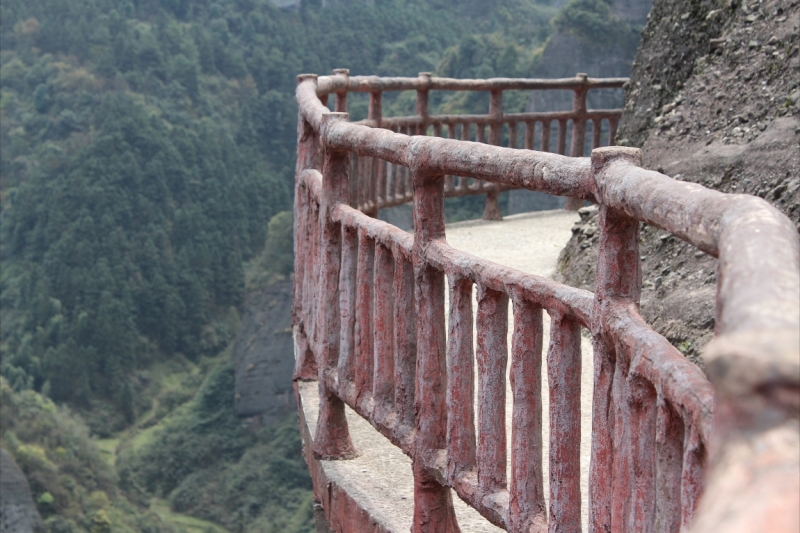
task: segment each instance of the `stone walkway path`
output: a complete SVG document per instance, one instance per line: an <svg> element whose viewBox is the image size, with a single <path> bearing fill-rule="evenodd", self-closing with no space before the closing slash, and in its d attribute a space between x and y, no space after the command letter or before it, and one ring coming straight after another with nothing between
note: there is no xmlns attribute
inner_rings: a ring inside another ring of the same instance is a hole
<svg viewBox="0 0 800 533"><path fill-rule="evenodd" d="M359 416L348 409L348 419L354 444L360 454L357 459L346 461L325 461L324 466L328 478L340 485L390 531L409 532L413 510L413 483L410 460ZM570 237L573 224L578 218L577 213L558 210L515 215L498 222L470 221L447 225L447 240L452 246L480 257L530 273L552 277L559 253ZM586 530L591 422L592 371L591 341L585 335L582 340L581 419L581 480L583 529ZM465 504L454 494L456 513L463 533L476 533L500 531ZM543 443L545 496L549 495L548 474L549 432L547 372L543 363ZM303 383L300 387L305 416L313 436L318 411L316 383ZM511 394L508 390L506 411L508 438L510 444ZM544 313L545 342L545 358L549 336L549 317Z"/></svg>

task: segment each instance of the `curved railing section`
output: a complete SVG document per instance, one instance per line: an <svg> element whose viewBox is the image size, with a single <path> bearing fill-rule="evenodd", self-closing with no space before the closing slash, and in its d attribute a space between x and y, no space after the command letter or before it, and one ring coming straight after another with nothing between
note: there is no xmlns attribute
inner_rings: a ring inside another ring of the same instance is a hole
<svg viewBox="0 0 800 533"><path fill-rule="evenodd" d="M764 432L797 419L794 401L800 386L798 351L800 324L800 249L795 225L766 202L752 196L724 194L640 168L640 150L620 147L597 148L586 158L431 136L425 125L464 123L472 118L417 116L414 120L371 118L357 125L325 105L329 94L357 90L378 94L386 90L497 90L554 87L583 91L587 87L615 86L620 80L455 80L432 78L354 78L342 73L330 77L300 76L296 94L299 105L297 174L295 197L295 331L298 353L295 378L319 381L320 411L313 452L320 459L347 458L354 454L343 410L346 403L412 458L415 489L413 532L457 531L449 488L494 524L511 531L580 531L580 330L590 330L594 346L589 531L680 531L690 526L707 482L717 485L698 521L710 524L729 508L713 503L727 493L742 499L741 476L731 481L726 452L737 438L761 443L773 459L775 438ZM478 180L496 188L521 188L590 201L600 206L600 235L595 294L487 261L451 247L445 239L444 202L451 176ZM719 259L715 340L706 357L713 382L641 318L638 310L641 282L639 222L663 228ZM404 193L389 199L382 172L372 173L371 195L353 194L353 158L404 173ZM545 509L542 464L541 364L547 364L550 393L550 501ZM382 202L413 201L414 235L363 213ZM509 376L513 401L510 470L508 478L505 405L509 321L513 324ZM552 317L549 349L543 358L543 310ZM768 512L751 504L736 514ZM416 136L390 130L417 127ZM473 287L477 287L477 309L473 309ZM491 126L501 119L478 118ZM752 469L764 463L749 458ZM761 414L770 413L767 427Z"/></svg>
<svg viewBox="0 0 800 533"><path fill-rule="evenodd" d="M409 135L428 135L531 150L537 147L540 151L566 154L568 147L570 156L583 156L585 149L613 144L622 110L587 110L587 92L599 89L621 89L627 78L592 79L581 73L574 78L545 80L539 79L517 79L465 80L433 77L428 73L422 73L416 78L383 78L372 76L350 77L348 69L337 69L334 76L322 79L320 100L326 104L328 94L335 94L335 112L347 112L347 93L352 92L369 92L368 119L356 123ZM350 205L375 217L380 209L410 202L413 196L411 175L406 167L370 157L352 154L350 171ZM565 90L573 92L573 107L570 111L550 112L503 113L503 93L510 90ZM429 111L429 93L434 90L463 91L481 91L489 93L489 113L484 115L431 115ZM498 193L515 187L476 179L468 175L460 176L447 175L444 184L445 197L486 194L486 206L483 219L501 219L497 198ZM416 116L382 117L382 96L385 91L412 91L417 93ZM567 201L567 209L577 209L583 203ZM592 135L587 139L587 125Z"/></svg>

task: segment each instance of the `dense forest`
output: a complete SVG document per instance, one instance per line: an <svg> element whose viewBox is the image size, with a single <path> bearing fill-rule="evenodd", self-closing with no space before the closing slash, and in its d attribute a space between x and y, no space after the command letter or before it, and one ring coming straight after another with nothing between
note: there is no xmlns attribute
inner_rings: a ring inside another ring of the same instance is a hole
<svg viewBox="0 0 800 533"><path fill-rule="evenodd" d="M291 208L296 120L295 75L346 66L354 74L409 76L424 70L455 77L521 76L529 73L553 29L603 35L615 21L605 0L572 0L562 8L549 0L400 0L305 2L296 10L279 10L267 0L4 0L0 6L0 192L3 201L0 216L0 348L4 398L51 413L67 408L82 438L111 438L133 426L160 424L145 443L121 443L115 482L96 478L110 498L118 482L131 506L146 506L149 495L168 498L173 509L195 514L234 529L266 531L270 519L280 531L310 527L307 479L291 477L303 463L293 464L283 485L301 492L275 493L275 502L291 493L294 503L276 506L297 511L289 518L254 501L244 504L235 489L238 474L279 472L248 468L247 463L269 453L267 443L298 453L299 441L286 435L286 426L267 429L267 435L244 433L229 409L218 413L204 398L232 404L232 389L223 389L233 371L221 362L238 326L247 265L287 273L287 258L270 255L268 227L286 238L290 216L273 217ZM35 497L58 492L57 461L48 455L65 447L38 443L37 431L19 431L9 411L4 415L2 445L18 458L24 446L36 446L52 475L33 488ZM94 531L90 486L84 499L67 490L60 502L38 503L44 518L63 515L70 496L81 501L69 521L46 520L50 531ZM438 95L431 104L444 111L480 111L488 106L488 95ZM385 100L387 116L413 110L413 94L400 94ZM190 458L215 457L233 466L218 475ZM198 504L218 484L226 485L231 501ZM350 107L354 119L365 115L367 100L355 97ZM526 95L510 95L506 106L523 108ZM230 443L207 436L218 423ZM155 525L125 526L137 530L159 530ZM153 475L168 464L170 476Z"/></svg>

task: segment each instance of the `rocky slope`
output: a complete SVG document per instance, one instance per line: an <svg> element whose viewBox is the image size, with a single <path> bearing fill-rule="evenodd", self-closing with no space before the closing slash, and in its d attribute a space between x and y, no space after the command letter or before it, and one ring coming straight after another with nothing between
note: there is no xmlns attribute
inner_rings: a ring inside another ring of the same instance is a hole
<svg viewBox="0 0 800 533"><path fill-rule="evenodd" d="M42 521L32 497L29 484L22 471L11 456L4 450L0 448L0 533L31 533L41 525Z"/></svg>
<svg viewBox="0 0 800 533"><path fill-rule="evenodd" d="M676 179L694 182L723 192L754 194L772 203L800 227L800 17L800 3L796 0L765 0L761 2L734 0L655 0L626 90L624 114L618 136L619 144L642 147L645 167L656 169ZM641 252L643 263L642 313L644 318L693 361L701 362L700 351L713 334L716 260L658 229L644 225L642 231ZM560 278L569 284L592 289L598 237L596 209L586 207L559 262Z"/></svg>
<svg viewBox="0 0 800 533"><path fill-rule="evenodd" d="M238 416L256 419L257 424L268 424L282 418L296 407L292 385L292 374L294 363L294 352L291 323L292 282L284 279L262 289L250 291L246 294L242 324L233 345L232 358L235 363L235 409Z"/></svg>

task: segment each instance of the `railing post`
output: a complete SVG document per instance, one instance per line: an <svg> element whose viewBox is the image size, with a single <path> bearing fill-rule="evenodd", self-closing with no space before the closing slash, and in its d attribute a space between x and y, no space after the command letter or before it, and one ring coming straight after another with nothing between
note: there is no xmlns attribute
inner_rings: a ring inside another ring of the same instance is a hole
<svg viewBox="0 0 800 533"><path fill-rule="evenodd" d="M580 423L581 345L580 325L576 322L556 313L552 313L550 346L548 352L548 369L550 424L549 468L550 472L550 511L551 531L581 531L580 457L581 425Z"/></svg>
<svg viewBox="0 0 800 533"><path fill-rule="evenodd" d="M418 76L421 82L421 87L417 91L416 112L420 120L416 133L418 135L426 135L430 115L429 108L429 89L431 82L431 72L420 72Z"/></svg>
<svg viewBox="0 0 800 533"><path fill-rule="evenodd" d="M363 212L369 216L377 219L379 208L380 185L379 180L386 178L381 175L382 162L379 158L364 157L362 172L359 178L360 185L364 188L363 197L367 205ZM382 94L380 91L370 92L370 99L368 111L368 119L373 125L373 127L379 127L382 119Z"/></svg>
<svg viewBox="0 0 800 533"><path fill-rule="evenodd" d="M625 500L633 499L631 491L635 490L628 475L631 457L616 446L630 433L625 421L616 416L618 410L626 408L628 402L627 377L627 364L616 351L613 341L606 331L605 319L610 307L615 304L628 303L638 306L641 287L641 269L639 253L639 221L600 204L600 236L596 276L594 305L591 323L594 342L594 382L592 420L592 444L589 489L589 532L625 531L627 518L620 515ZM604 166L612 160L625 159L637 165L641 164L641 151L634 148L606 147L593 150L591 158L593 176L597 185L598 197L602 198L605 187Z"/></svg>
<svg viewBox="0 0 800 533"><path fill-rule="evenodd" d="M339 293L339 275L342 249L340 224L332 220L332 211L340 203L347 204L349 193L348 173L349 165L349 152L337 152L326 146L323 167L323 195L320 216L320 231L321 266L319 291L321 300L319 307L320 335L319 341L320 353L318 380L320 403L318 421L314 443L314 456L321 459L340 459L353 457L356 453L350 438L344 408L344 404L335 391L330 388L335 379L338 363L340 338ZM330 125L338 121L347 121L347 114L343 113L325 114L320 128L322 136Z"/></svg>
<svg viewBox="0 0 800 533"><path fill-rule="evenodd" d="M335 112L340 113L347 113L347 89L337 92L336 95ZM333 69L332 74L345 77L345 79L349 79L349 69L343 68Z"/></svg>
<svg viewBox="0 0 800 533"><path fill-rule="evenodd" d="M489 144L499 146L502 140L503 118L502 99L504 91L498 90L491 91L489 114L492 120L490 127ZM498 184L493 184L486 195L485 209L482 218L485 220L502 220L498 202L499 188Z"/></svg>
<svg viewBox="0 0 800 533"><path fill-rule="evenodd" d="M512 360L510 370L510 380L513 397L511 474L509 490L509 514L508 521L509 531L516 533L547 530L547 518L543 485L541 373L543 333L542 308L519 298L514 297L514 327L512 341Z"/></svg>
<svg viewBox="0 0 800 533"><path fill-rule="evenodd" d="M307 244L304 240L305 230L309 221L304 219L306 212L304 203L305 197L299 186L300 175L306 169L319 167L321 158L319 135L305 119L301 110L298 115L297 135L298 139L294 197L294 219L293 223L295 263L294 267L295 273L293 284L293 302L292 313L296 347L296 358L293 379L308 381L316 378L318 370L314 355L310 348L307 327L302 316L303 289L308 250ZM302 74L297 77L298 84L311 80L316 81L318 76L314 74Z"/></svg>
<svg viewBox="0 0 800 533"><path fill-rule="evenodd" d="M584 149L587 115L587 107L586 103L588 76L584 73L577 73L576 78L584 84L574 89L573 110L573 122L570 157L582 157L584 153ZM584 200L576 198L567 198L564 209L569 210L577 210L584 206Z"/></svg>
<svg viewBox="0 0 800 533"><path fill-rule="evenodd" d="M413 263L414 267L417 328L417 358L415 403L416 419L416 440L413 455L414 490L414 514L412 524L412 533L449 533L459 531L452 504L450 489L439 482L428 469L438 452L445 449L447 420L445 391L446 371L444 299L444 274L428 264L425 258L425 250L432 241L444 237L444 215L443 176L431 175L412 164L414 199L413 207L414 229Z"/></svg>

